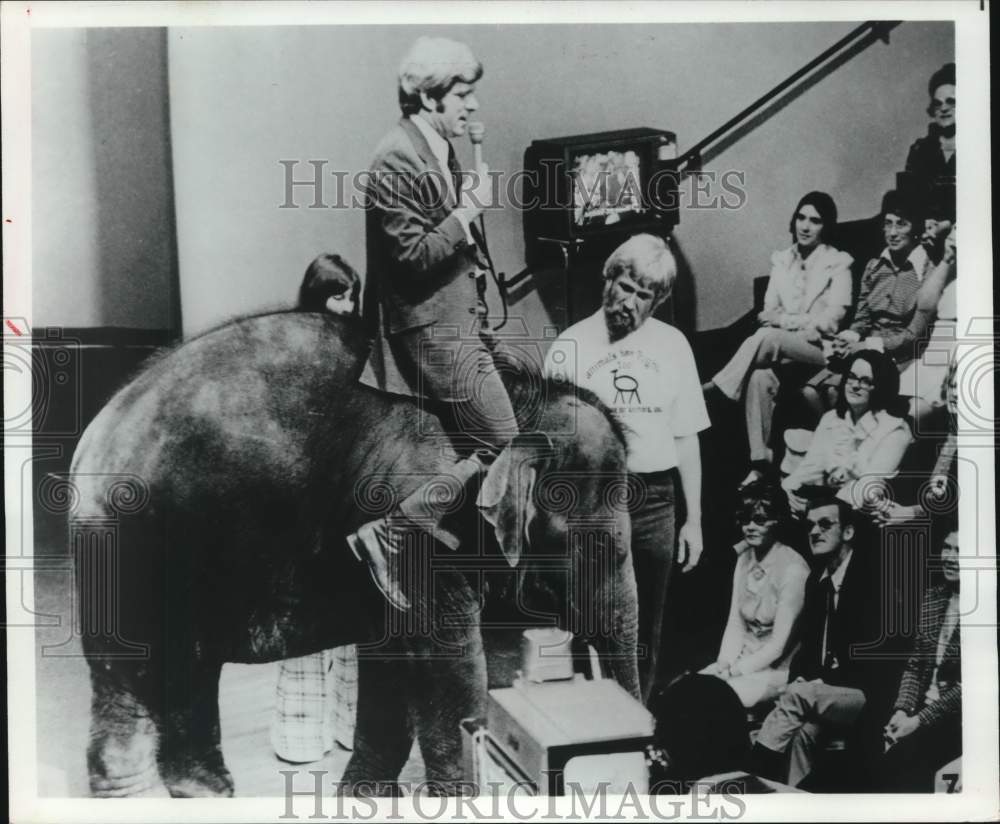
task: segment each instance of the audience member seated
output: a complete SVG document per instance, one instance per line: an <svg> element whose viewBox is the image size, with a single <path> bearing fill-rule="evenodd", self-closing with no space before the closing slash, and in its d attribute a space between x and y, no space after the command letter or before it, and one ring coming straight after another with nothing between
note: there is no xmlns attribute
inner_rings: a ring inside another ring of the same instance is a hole
<svg viewBox="0 0 1000 824"><path fill-rule="evenodd" d="M859 299L854 319L849 328L837 333L829 347L829 357L834 363L809 380L808 394L815 408L824 408L828 396L839 381L840 364L853 353L867 348L891 355L900 370L915 357L918 341L925 340L927 317L920 314L917 324L910 324L914 320L918 292L931 265L926 251L919 243L919 232L924 223L917 201L891 190L884 196L881 210L886 247L878 258L869 261L862 276Z"/></svg>
<svg viewBox="0 0 1000 824"><path fill-rule="evenodd" d="M884 730L886 749L879 768L880 790L900 792L929 792L933 790L934 774L939 768L962 754L961 710L962 705L959 591L959 555L958 532L954 527L945 537L941 553L943 582L930 588L924 596L915 644L903 674L891 716Z"/></svg>
<svg viewBox="0 0 1000 824"><path fill-rule="evenodd" d="M902 504L888 498L874 508L872 515L875 523L880 526L925 518L934 513L939 513L950 504L957 508L957 468L955 459L957 452L957 388L956 377L957 363L954 351L939 391L946 408L948 419L948 431L934 467L929 476L928 482L917 490L918 502L913 504Z"/></svg>
<svg viewBox="0 0 1000 824"><path fill-rule="evenodd" d="M653 694L649 707L655 723L653 739L649 752L650 794L688 794L692 783L707 776L741 770L746 765L749 755L750 743L745 711L739 699L721 680L704 675L686 674Z"/></svg>
<svg viewBox="0 0 1000 824"><path fill-rule="evenodd" d="M916 308L910 328L916 335L930 327L930 334L917 357L902 371L900 379L900 395L910 399L910 414L917 430L942 406L941 385L947 371L950 355L956 346L957 317L955 228L945 221L950 233L941 242L941 254L935 267L925 279L918 292ZM925 248L938 246L937 238L932 236L940 230L940 223L928 220L929 227L925 235L929 242Z"/></svg>
<svg viewBox="0 0 1000 824"><path fill-rule="evenodd" d="M852 655L852 646L876 642L882 633L882 597L877 555L867 546L856 547L855 512L841 500L828 496L811 500L807 510L810 549L817 564L807 582L799 650L792 661L789 684L762 725L755 744L751 772L797 787L813 770L819 748L832 735L843 736L853 734L864 711L867 717L875 707L876 724L888 709L892 679L882 662Z"/></svg>
<svg viewBox="0 0 1000 824"><path fill-rule="evenodd" d="M779 487L758 481L740 492L740 508L737 516L743 532L743 540L734 547L738 555L733 580L730 611L717 660L700 672L725 680L747 708L776 697L787 682L790 662L796 648L793 635L804 601L805 583L809 573L808 565L798 552L777 540L780 528L787 519L787 502Z"/></svg>
<svg viewBox="0 0 1000 824"><path fill-rule="evenodd" d="M802 460L782 483L794 513L801 514L806 510L806 501L800 493L806 487L824 487L856 509L887 496L883 483L894 475L912 438L909 426L902 417L897 416L899 375L891 359L885 354L872 350L860 350L848 357L836 405L822 417Z"/></svg>
<svg viewBox="0 0 1000 824"><path fill-rule="evenodd" d="M764 307L758 316L761 327L741 345L731 360L704 388L708 391L715 387L731 400L738 401L745 394L745 410L752 471L743 484L750 483L766 475L773 455L768 447L779 377L771 367L777 364L802 364L795 376L802 382L827 364L820 339L832 337L838 330L852 302L851 257L827 244L836 228L837 210L833 199L827 193L814 191L807 194L799 201L789 223L794 245L771 255L772 266L764 301ZM787 381L790 372L786 367L782 373Z"/></svg>
<svg viewBox="0 0 1000 824"><path fill-rule="evenodd" d="M929 192L943 183L953 183L956 175L956 90L955 63L947 63L933 74L928 85L930 100L927 112L932 119L929 125L927 135L916 140L910 148L906 163L906 174L912 177L914 183Z"/></svg>
<svg viewBox="0 0 1000 824"><path fill-rule="evenodd" d="M321 254L309 264L299 289L297 310L307 312L328 312L332 314L358 316L359 310L360 275L337 254Z"/></svg>
<svg viewBox="0 0 1000 824"><path fill-rule="evenodd" d="M355 646L345 646L280 662L276 693L276 702L270 730L272 747L279 758L292 763L305 763L320 760L338 740L346 749L352 749L357 683L357 662ZM309 264L299 289L297 310L355 316L359 313L358 299L361 276L337 254L321 254Z"/></svg>

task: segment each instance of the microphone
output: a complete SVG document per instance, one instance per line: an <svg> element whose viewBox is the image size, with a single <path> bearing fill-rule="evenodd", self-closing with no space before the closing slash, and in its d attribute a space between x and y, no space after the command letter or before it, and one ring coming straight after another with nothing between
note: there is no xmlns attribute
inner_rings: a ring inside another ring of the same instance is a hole
<svg viewBox="0 0 1000 824"><path fill-rule="evenodd" d="M482 157L482 145L485 133L485 127L483 123L479 121L469 121L467 125L467 133L473 147L475 172L478 171L483 162Z"/></svg>

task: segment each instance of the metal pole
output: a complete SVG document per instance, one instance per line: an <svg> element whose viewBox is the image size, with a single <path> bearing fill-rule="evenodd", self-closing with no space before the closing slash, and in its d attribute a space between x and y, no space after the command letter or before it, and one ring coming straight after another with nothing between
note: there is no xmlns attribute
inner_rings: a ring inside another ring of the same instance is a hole
<svg viewBox="0 0 1000 824"><path fill-rule="evenodd" d="M888 42L888 33L903 21L868 21L855 29L806 65L791 75L683 154L676 162L677 168L681 169L695 159L699 157L703 149L713 143L741 122L775 98L792 85L844 49L851 43L864 35L875 34L878 39Z"/></svg>

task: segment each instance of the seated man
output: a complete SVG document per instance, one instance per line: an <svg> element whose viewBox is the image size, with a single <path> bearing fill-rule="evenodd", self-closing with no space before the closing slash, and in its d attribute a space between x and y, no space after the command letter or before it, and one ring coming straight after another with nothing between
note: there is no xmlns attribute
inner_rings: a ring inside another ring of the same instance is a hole
<svg viewBox="0 0 1000 824"><path fill-rule="evenodd" d="M806 511L811 553L818 563L807 581L800 648L791 665L791 680L764 722L753 750L752 771L797 787L813 770L817 749L825 737L851 731L866 708L881 705L883 713L889 698L879 686L887 680L884 666L851 653L853 645L870 644L879 638L882 599L875 556L865 548L855 549L854 512L844 501L831 496L811 500Z"/></svg>
<svg viewBox="0 0 1000 824"><path fill-rule="evenodd" d="M879 768L880 790L901 792L930 792L933 788L935 771L962 754L961 710L962 706L958 531L955 527L946 535L941 552L943 582L928 589L924 596L919 622L919 631L900 683L892 714L884 729L886 750Z"/></svg>

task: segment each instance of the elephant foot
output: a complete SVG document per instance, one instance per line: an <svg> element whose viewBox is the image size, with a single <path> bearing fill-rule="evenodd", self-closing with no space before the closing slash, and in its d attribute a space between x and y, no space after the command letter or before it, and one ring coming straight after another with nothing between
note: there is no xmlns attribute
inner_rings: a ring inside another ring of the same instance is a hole
<svg viewBox="0 0 1000 824"><path fill-rule="evenodd" d="M233 797L235 793L234 781L230 772L224 767L213 769L205 767L199 767L182 776L178 775L168 775L163 778L170 796L177 798L219 797Z"/></svg>
<svg viewBox="0 0 1000 824"><path fill-rule="evenodd" d="M162 781L158 772L154 767L132 775L118 775L113 778L90 775L90 788L92 796L99 798L161 798L170 797L170 793Z"/></svg>

